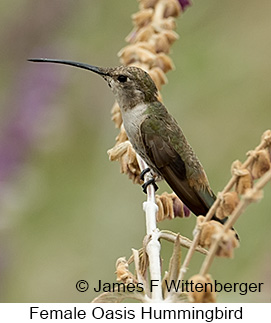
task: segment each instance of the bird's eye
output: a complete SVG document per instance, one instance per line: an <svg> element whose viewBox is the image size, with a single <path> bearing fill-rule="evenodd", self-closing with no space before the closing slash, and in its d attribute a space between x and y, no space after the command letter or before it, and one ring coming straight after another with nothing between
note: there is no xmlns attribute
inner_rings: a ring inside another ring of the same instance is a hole
<svg viewBox="0 0 271 323"><path fill-rule="evenodd" d="M117 79L119 82L123 83L127 81L127 76L123 75L119 75Z"/></svg>

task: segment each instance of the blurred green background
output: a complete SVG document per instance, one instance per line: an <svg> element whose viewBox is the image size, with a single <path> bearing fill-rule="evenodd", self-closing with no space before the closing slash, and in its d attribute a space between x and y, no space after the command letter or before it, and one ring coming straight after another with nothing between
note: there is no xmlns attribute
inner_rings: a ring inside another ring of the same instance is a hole
<svg viewBox="0 0 271 323"><path fill-rule="evenodd" d="M132 28L130 15L138 10L137 0L60 0L56 1L38 0L9 1L5 0L0 3L1 27L0 36L1 50L0 169L0 301L5 302L89 302L97 295L90 290L81 294L74 288L77 280L86 279L93 288L100 278L104 282L115 282L115 260L121 256L130 257L131 248L140 248L145 232L145 224L142 203L145 199L140 187L131 183L126 176L119 173L119 164L108 160L106 151L113 146L118 133L110 119L110 109L115 99L102 79L85 71L58 65L27 63L28 57L44 57L70 59L101 66L112 66L120 64L116 53L126 44L124 38ZM171 50L176 70L167 74L169 82L162 90L163 101L179 122L205 168L214 192L220 191L229 179L231 163L237 159L244 160L246 152L258 144L263 131L271 127L271 35L271 1L233 0L222 1L210 0L194 0L193 5L178 20L179 39ZM263 292L241 296L237 293L218 294L218 302L271 302L270 267L271 190L269 184L265 189L265 198L258 204L251 205L235 226L241 237L241 247L235 251L235 259L216 259L211 269L212 276L220 282L264 282ZM195 222L195 217L166 221L158 227L175 231L191 237ZM197 255L192 262L187 278L198 272L204 257ZM162 252L165 271L172 248L171 243L163 243ZM168 187L160 184L160 193Z"/></svg>

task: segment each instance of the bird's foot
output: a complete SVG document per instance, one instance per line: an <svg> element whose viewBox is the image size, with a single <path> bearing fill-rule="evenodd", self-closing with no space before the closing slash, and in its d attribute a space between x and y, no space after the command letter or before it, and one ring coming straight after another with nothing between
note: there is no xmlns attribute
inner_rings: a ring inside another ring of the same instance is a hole
<svg viewBox="0 0 271 323"><path fill-rule="evenodd" d="M148 180L142 185L143 191L146 195L147 193L147 188L151 183L153 186L155 191L159 190L158 189L158 187L156 183L155 184L155 180L156 179L152 178ZM144 178L146 174L146 173L150 172L150 168L147 168L143 170L140 175L140 179L143 180L144 180Z"/></svg>
<svg viewBox="0 0 271 323"><path fill-rule="evenodd" d="M142 185L143 191L146 195L147 193L147 188L151 183L154 187L154 190L157 191L159 187L157 185L155 182L155 179L153 178L149 180Z"/></svg>
<svg viewBox="0 0 271 323"><path fill-rule="evenodd" d="M143 182L144 181L144 177L146 174L146 173L150 172L150 168L148 167L144 169L140 174L140 178Z"/></svg>

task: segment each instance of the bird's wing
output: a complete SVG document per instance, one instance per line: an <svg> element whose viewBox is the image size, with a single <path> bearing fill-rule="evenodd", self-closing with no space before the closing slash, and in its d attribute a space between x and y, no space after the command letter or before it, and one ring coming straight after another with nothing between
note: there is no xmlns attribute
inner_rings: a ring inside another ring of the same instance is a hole
<svg viewBox="0 0 271 323"><path fill-rule="evenodd" d="M197 189L189 184L187 176L187 166L180 155L173 146L170 131L165 121L154 117L150 118L147 117L142 123L140 127L142 139L146 148L146 153L150 159L169 185L188 208L196 215L205 215L216 198L211 191L211 190L204 187Z"/></svg>

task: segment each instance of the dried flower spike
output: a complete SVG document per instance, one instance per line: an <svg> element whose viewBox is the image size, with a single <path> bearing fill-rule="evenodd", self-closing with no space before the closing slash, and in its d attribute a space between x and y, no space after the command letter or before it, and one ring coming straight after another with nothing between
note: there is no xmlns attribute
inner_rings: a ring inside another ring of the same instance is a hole
<svg viewBox="0 0 271 323"><path fill-rule="evenodd" d="M148 72L149 72L159 91L162 85L166 83L167 79L165 75L166 72L173 69L174 65L171 59L166 55L169 51L171 44L178 38L178 34L173 30L176 26L175 19L180 13L182 4L175 0L139 0L139 12L132 15L134 27L130 34L126 37L126 41L131 43L119 51L118 55L122 64L126 66L131 65L139 67ZM122 173L126 173L135 183L141 183L139 176L140 172L138 164L136 160L136 155L132 147L129 147L127 136L122 126L122 117L120 109L116 102L111 110L112 118L117 128L121 128L121 132L117 139L116 145L108 151L110 160L118 160L121 166L120 168ZM163 218L166 213L169 218L172 216L173 210L160 213ZM158 92L158 100L161 100L160 92ZM171 206L164 203L163 208Z"/></svg>

